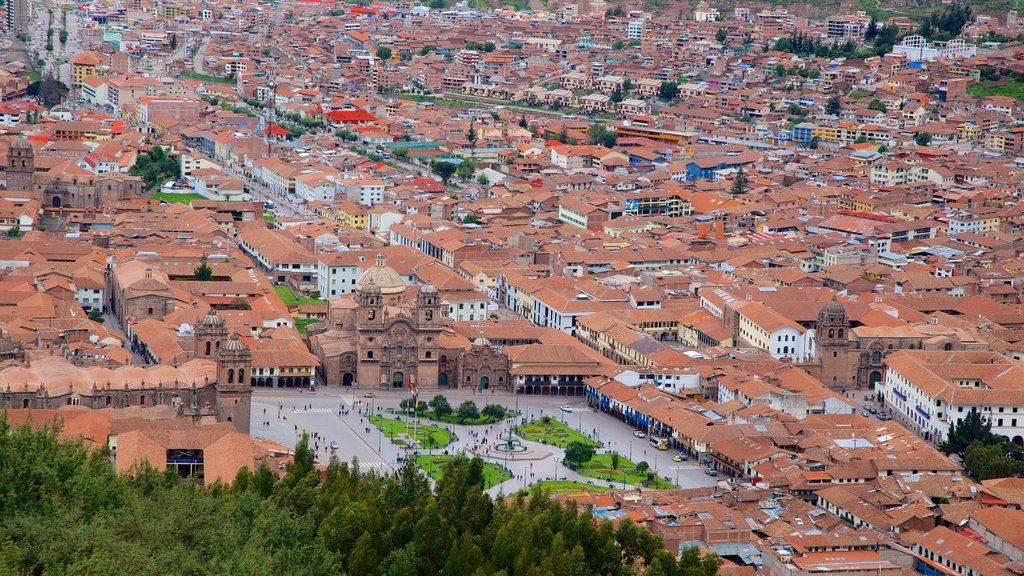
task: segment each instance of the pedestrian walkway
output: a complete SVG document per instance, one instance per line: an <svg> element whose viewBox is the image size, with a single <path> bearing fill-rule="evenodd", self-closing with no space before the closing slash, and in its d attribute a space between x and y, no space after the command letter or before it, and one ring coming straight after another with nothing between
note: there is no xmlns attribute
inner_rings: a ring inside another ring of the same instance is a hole
<svg viewBox="0 0 1024 576"><path fill-rule="evenodd" d="M338 412L330 408L312 408L308 409L304 408L300 408L292 411L297 414L309 414L313 413L326 414L335 414Z"/></svg>
<svg viewBox="0 0 1024 576"><path fill-rule="evenodd" d="M375 470L379 472L385 472L383 473L391 472L393 469L389 463L383 461L367 462L360 461L359 464L360 471L364 472L368 472L371 470Z"/></svg>

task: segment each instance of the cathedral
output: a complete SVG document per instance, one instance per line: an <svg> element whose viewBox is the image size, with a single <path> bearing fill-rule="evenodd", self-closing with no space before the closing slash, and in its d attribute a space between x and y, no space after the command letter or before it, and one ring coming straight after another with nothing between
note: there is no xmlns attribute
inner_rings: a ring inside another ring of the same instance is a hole
<svg viewBox="0 0 1024 576"><path fill-rule="evenodd" d="M93 409L168 406L179 416L191 416L196 423L231 422L238 431L248 434L250 430L251 390L249 381L253 357L249 346L234 335L230 335L224 319L212 311L199 321L193 332L195 357L182 365L128 366L115 369L77 366L58 356L45 356L29 360L24 351L5 338L0 338L0 408L56 409L65 406L79 406Z"/></svg>
<svg viewBox="0 0 1024 576"><path fill-rule="evenodd" d="M310 332L311 347L321 360L320 380L328 385L351 386L363 389L403 388L414 382L422 389L455 388L510 389L509 358L482 338L472 342L452 331L447 304L433 285L407 286L398 273L387 265L382 253L374 266L365 271L357 281L355 293L330 301L327 321Z"/></svg>
<svg viewBox="0 0 1024 576"><path fill-rule="evenodd" d="M55 169L48 172L36 172L35 150L27 139L19 137L10 144L7 163L5 167L6 189L13 192L31 192L33 197L39 199L44 208L89 208L98 209L115 202L140 196L143 191L143 183L139 177L114 172L98 175L91 174L73 165L70 175Z"/></svg>

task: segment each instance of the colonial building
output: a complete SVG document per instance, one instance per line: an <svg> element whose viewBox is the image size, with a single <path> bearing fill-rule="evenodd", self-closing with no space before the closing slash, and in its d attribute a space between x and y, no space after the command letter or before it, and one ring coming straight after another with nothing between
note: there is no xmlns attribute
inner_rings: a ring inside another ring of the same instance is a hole
<svg viewBox="0 0 1024 576"><path fill-rule="evenodd" d="M231 422L238 431L248 434L250 429L251 391L251 352L249 346L235 335L229 338L224 319L211 310L200 322L195 334L197 357L177 367L161 365L147 367L127 366L114 369L98 367L79 367L58 356L46 356L28 362L22 350L5 338L0 338L0 357L5 361L0 371L0 408L56 409L65 406L80 406L94 409L156 406L163 405L171 407L181 416L191 416L196 423Z"/></svg>
<svg viewBox="0 0 1024 576"><path fill-rule="evenodd" d="M452 331L447 302L442 300L436 287L427 285L409 287L395 270L387 266L385 255L379 254L375 265L364 272L356 282L356 290L330 302L327 321L317 329L311 329L311 347L321 360L320 379L328 385L354 386L367 389L407 387L412 380L422 389L477 387L481 389L509 387L509 360L482 337L473 342Z"/></svg>
<svg viewBox="0 0 1024 576"><path fill-rule="evenodd" d="M59 208L100 208L121 200L138 197L143 192L143 183L139 177L113 172L97 175L82 169L69 161L66 166L60 165L47 172L36 172L34 148L26 138L17 138L10 145L6 166L6 187L8 191L31 192L33 198L38 198L44 207Z"/></svg>

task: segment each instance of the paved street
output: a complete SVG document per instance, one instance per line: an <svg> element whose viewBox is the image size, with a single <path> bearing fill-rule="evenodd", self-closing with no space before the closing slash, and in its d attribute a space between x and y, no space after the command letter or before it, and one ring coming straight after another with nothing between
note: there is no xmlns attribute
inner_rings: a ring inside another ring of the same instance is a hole
<svg viewBox="0 0 1024 576"><path fill-rule="evenodd" d="M253 399L252 436L267 438L289 446L294 446L302 432L319 435L318 459L322 464L330 460L329 442L338 441L338 457L346 463L358 458L361 469L393 470L403 452L363 418L365 413L396 409L406 395L401 392L376 392L377 398L364 398L359 391L354 397L350 390L321 387L314 393L279 389L256 389ZM606 444L606 451L617 451L632 462L646 460L657 474L682 487L710 486L715 480L705 475L699 462L693 461L676 463L671 461L672 451L660 451L650 446L647 439L634 438L632 428L608 415L590 410L583 399L534 396L519 396L518 408L528 421L546 414L585 434L595 437ZM490 461L503 465L514 475L513 479L490 489L491 494L510 493L538 481L558 478L622 488L621 484L582 477L561 465L563 453L559 448L544 446L552 454L540 460L518 461L486 457ZM485 437L492 444L505 434L512 421L502 425L482 426L447 426L458 438L446 448L451 453L470 451ZM510 409L517 409L517 400L512 394L476 394L448 390L445 395L453 407L468 399L474 400L481 409L487 402L501 404ZM562 412L559 407L567 404L575 410L570 413ZM424 394L420 399L427 400L432 396ZM339 411L346 410L348 414L339 416Z"/></svg>

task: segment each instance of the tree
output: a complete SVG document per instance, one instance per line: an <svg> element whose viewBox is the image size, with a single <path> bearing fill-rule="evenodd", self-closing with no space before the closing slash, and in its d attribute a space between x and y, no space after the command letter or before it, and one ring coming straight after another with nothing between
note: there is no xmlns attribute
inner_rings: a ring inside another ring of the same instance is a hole
<svg viewBox="0 0 1024 576"><path fill-rule="evenodd" d="M490 182L486 174L482 173L478 175L477 179L477 183L482 186L488 186Z"/></svg>
<svg viewBox="0 0 1024 576"><path fill-rule="evenodd" d="M485 52L489 53L494 51L496 47L495 43L491 41L487 41L483 43L482 47L482 51Z"/></svg>
<svg viewBox="0 0 1024 576"><path fill-rule="evenodd" d="M636 464L635 468L639 473L643 473L649 470L650 468L649 464L645 461L641 461Z"/></svg>
<svg viewBox="0 0 1024 576"><path fill-rule="evenodd" d="M720 44L724 44L727 38L727 31L723 28L719 28L716 32L715 37L716 41Z"/></svg>
<svg viewBox="0 0 1024 576"><path fill-rule="evenodd" d="M523 128L527 128L528 126L528 122L525 117L525 115L521 115L518 125Z"/></svg>
<svg viewBox="0 0 1024 576"><path fill-rule="evenodd" d="M470 213L463 217L462 222L464 224L479 224L480 222L479 218L475 214Z"/></svg>
<svg viewBox="0 0 1024 576"><path fill-rule="evenodd" d="M226 309L231 310L251 310L251 305L247 301L240 297L236 297L227 304Z"/></svg>
<svg viewBox="0 0 1024 576"><path fill-rule="evenodd" d="M613 49L617 51L620 51L624 49L625 45L623 41L619 40L620 41L616 41L613 45Z"/></svg>
<svg viewBox="0 0 1024 576"><path fill-rule="evenodd" d="M740 166L734 176L730 192L732 195L737 196L746 194L748 189L748 181L743 166Z"/></svg>
<svg viewBox="0 0 1024 576"><path fill-rule="evenodd" d="M444 161L433 163L433 172L440 177L445 184L447 184L449 180L456 171L456 166L450 162Z"/></svg>
<svg viewBox="0 0 1024 576"><path fill-rule="evenodd" d="M868 109L873 110L879 111L884 113L887 112L887 107L884 102L877 99L873 99L868 105Z"/></svg>
<svg viewBox="0 0 1024 576"><path fill-rule="evenodd" d="M1017 472L1018 464L1012 459L1005 456L1003 443L987 445L975 440L966 449L964 453L964 463L977 481L1012 476Z"/></svg>
<svg viewBox="0 0 1024 576"><path fill-rule="evenodd" d="M670 101L676 98L678 91L678 83L669 81L665 81L660 84L659 89L659 98Z"/></svg>
<svg viewBox="0 0 1024 576"><path fill-rule="evenodd" d="M445 395L437 394L428 403L429 407L433 410L434 414L437 418L442 418L448 415L452 414L453 410Z"/></svg>
<svg viewBox="0 0 1024 576"><path fill-rule="evenodd" d="M932 139L932 135L927 132L918 132L914 138L915 143L919 146L923 147L927 146L931 143Z"/></svg>
<svg viewBox="0 0 1024 576"><path fill-rule="evenodd" d="M473 420L479 418L480 414L475 402L468 400L461 403L456 411L456 416L460 421Z"/></svg>
<svg viewBox="0 0 1024 576"><path fill-rule="evenodd" d="M461 180L468 180L473 177L475 170L475 165L470 159L464 159L457 167L456 172Z"/></svg>
<svg viewBox="0 0 1024 576"><path fill-rule="evenodd" d="M507 412L505 408L498 404L486 404L481 412L483 415L491 418L494 420L500 420L504 418Z"/></svg>
<svg viewBox="0 0 1024 576"><path fill-rule="evenodd" d="M103 314L101 310L97 308L91 308L88 313L88 317L91 321L99 323L104 323L104 318Z"/></svg>
<svg viewBox="0 0 1024 576"><path fill-rule="evenodd" d="M377 57L381 60L385 61L391 58L392 54L391 48L385 46L381 46L376 52Z"/></svg>
<svg viewBox="0 0 1024 576"><path fill-rule="evenodd" d="M617 471L619 469L621 462L621 456L617 452L613 452L611 456L611 465L612 469Z"/></svg>
<svg viewBox="0 0 1024 576"><path fill-rule="evenodd" d="M878 30L878 23L875 17L872 15L869 23L865 30L864 39L865 43L871 42L877 36Z"/></svg>
<svg viewBox="0 0 1024 576"><path fill-rule="evenodd" d="M590 144L603 146L607 148L612 148L615 146L618 136L616 132L607 130L605 126L601 124L593 124L588 131L588 140Z"/></svg>
<svg viewBox="0 0 1024 576"><path fill-rule="evenodd" d="M567 444L565 449L563 462L571 468L575 468L584 464L592 459L597 451L592 444L578 441L574 441Z"/></svg>
<svg viewBox="0 0 1024 576"><path fill-rule="evenodd" d="M194 270L194 276L196 281L211 281L213 276L213 271L208 262L208 256L204 253L199 260L199 265Z"/></svg>
<svg viewBox="0 0 1024 576"><path fill-rule="evenodd" d="M7 232L7 236L13 238L17 238L21 236L21 231L19 225L13 225Z"/></svg>
<svg viewBox="0 0 1024 576"><path fill-rule="evenodd" d="M37 89L37 96L41 104L46 107L53 107L61 102L68 92L67 86L60 82L51 74L48 74L41 79Z"/></svg>
<svg viewBox="0 0 1024 576"><path fill-rule="evenodd" d="M835 94L830 97L825 106L825 113L833 116L837 116L841 113L842 109L842 102L840 96L837 94Z"/></svg>
<svg viewBox="0 0 1024 576"><path fill-rule="evenodd" d="M176 50L178 45L177 35L176 34L172 34L170 40L170 47L172 51Z"/></svg>
<svg viewBox="0 0 1024 576"><path fill-rule="evenodd" d="M998 443L998 439L991 431L992 424L990 420L982 417L978 412L970 411L959 423L955 421L951 424L945 441L938 445L939 450L948 455L953 454L964 456L966 448L973 442L979 442L986 445Z"/></svg>

